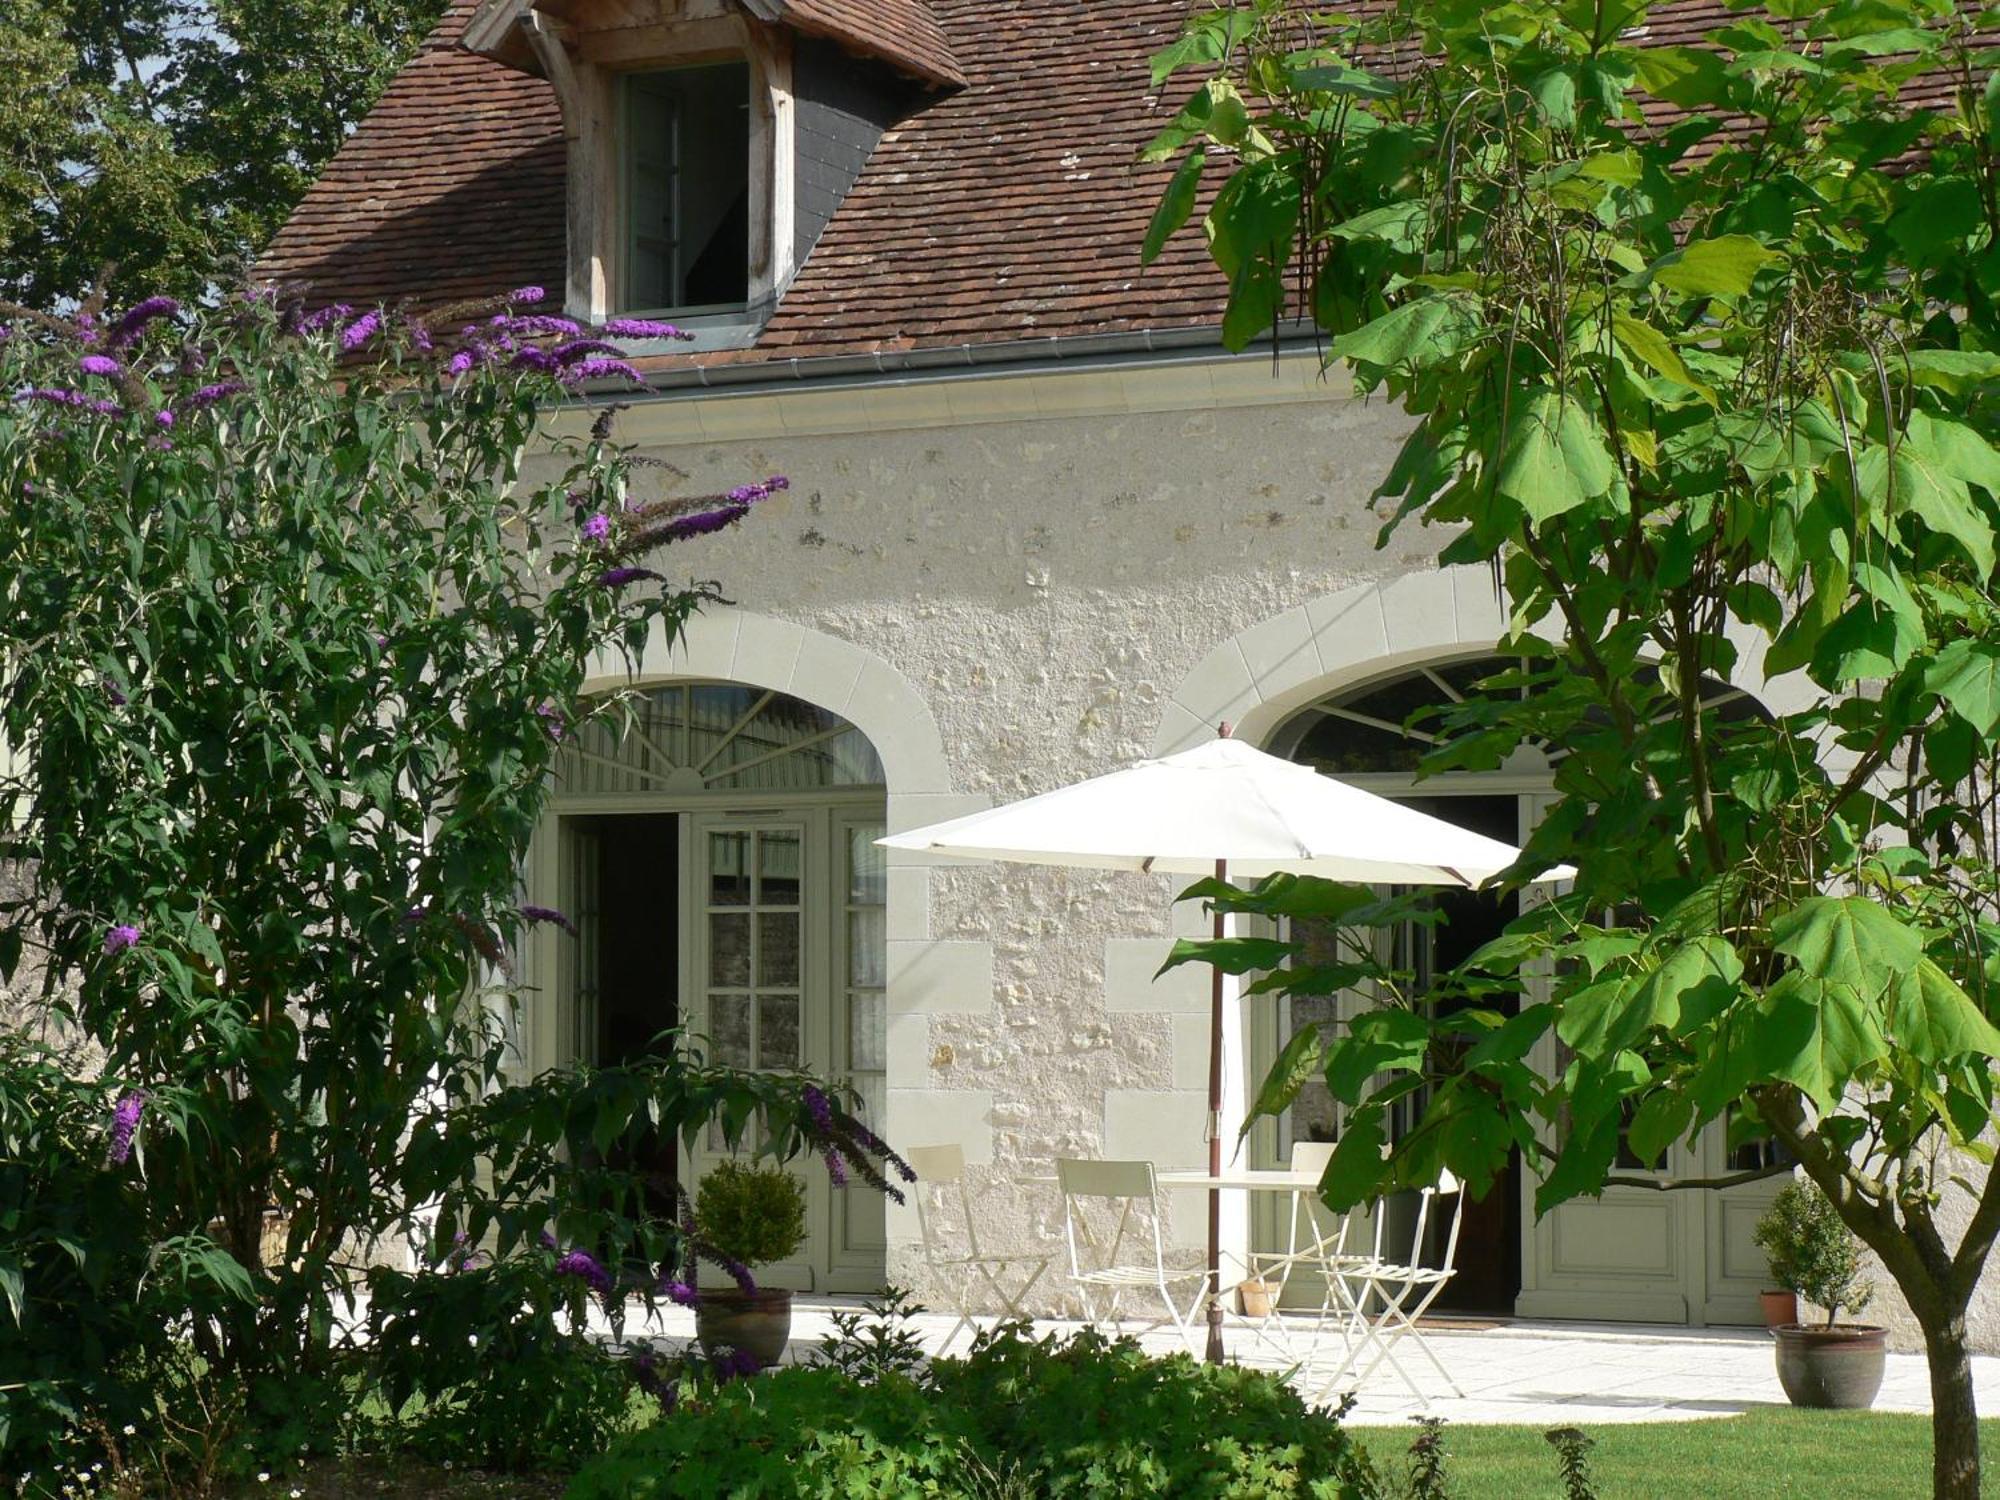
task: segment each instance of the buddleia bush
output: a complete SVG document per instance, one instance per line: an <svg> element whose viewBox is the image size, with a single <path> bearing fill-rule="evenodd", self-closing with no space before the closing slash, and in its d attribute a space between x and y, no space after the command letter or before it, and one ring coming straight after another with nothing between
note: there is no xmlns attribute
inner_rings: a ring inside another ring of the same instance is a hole
<svg viewBox="0 0 2000 1500"><path fill-rule="evenodd" d="M364 1264L409 1240L433 1263L467 1242L503 1259L550 1236L580 1284L611 1306L679 1284L692 1245L680 1220L590 1151L634 1128L693 1136L719 1119L729 1138L784 1158L809 1148L879 1184L899 1168L836 1092L713 1066L687 1044L643 1065L521 1079L506 1070L515 996L510 956L532 926L561 942L566 916L522 903L518 876L561 749L590 715L617 710L582 687L677 633L717 586L668 582L685 545L740 521L786 482L778 475L700 500L648 498L607 422L551 424L551 404L639 380L617 340L668 338L674 329L630 319L595 331L538 310L539 288L425 317L335 307L307 315L260 296L192 315L156 298L113 318L93 304L66 316L0 305L0 740L0 855L22 874L0 911L0 975L102 1063L87 1087L26 1049L1 1056L0 1437L11 1469L83 1414L131 1407L121 1353L171 1339L257 1396L324 1374Z"/></svg>

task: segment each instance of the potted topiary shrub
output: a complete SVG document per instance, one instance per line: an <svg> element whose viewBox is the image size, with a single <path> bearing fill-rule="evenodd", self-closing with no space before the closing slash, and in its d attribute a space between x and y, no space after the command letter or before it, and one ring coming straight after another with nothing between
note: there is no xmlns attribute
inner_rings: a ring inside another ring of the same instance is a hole
<svg viewBox="0 0 2000 1500"><path fill-rule="evenodd" d="M696 1302L697 1339L710 1358L719 1358L724 1348L735 1350L739 1361L763 1368L780 1362L790 1334L792 1292L755 1285L750 1269L782 1261L796 1253L806 1240L805 1196L801 1183L779 1165L749 1166L725 1160L703 1177L695 1201L695 1233L706 1249L726 1262L736 1285L701 1289Z"/></svg>
<svg viewBox="0 0 2000 1500"><path fill-rule="evenodd" d="M1817 1185L1796 1182L1781 1190L1755 1228L1754 1239L1767 1255L1774 1278L1788 1291L1827 1311L1825 1324L1808 1325L1795 1322L1774 1328L1777 1369L1782 1386L1793 1405L1818 1408L1864 1409L1872 1405L1885 1374L1886 1330L1876 1325L1837 1324L1839 1313L1858 1314L1870 1300L1874 1287L1860 1275L1860 1244Z"/></svg>

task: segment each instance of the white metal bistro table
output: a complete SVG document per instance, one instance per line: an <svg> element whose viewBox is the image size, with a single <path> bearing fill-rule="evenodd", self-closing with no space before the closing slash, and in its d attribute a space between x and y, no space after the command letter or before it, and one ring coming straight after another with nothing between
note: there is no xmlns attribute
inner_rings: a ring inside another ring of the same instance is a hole
<svg viewBox="0 0 2000 1500"><path fill-rule="evenodd" d="M1291 1199L1287 1233L1296 1232L1300 1198L1317 1194L1321 1179L1317 1173L1282 1169L1263 1169L1233 1167L1216 1174L1197 1169L1156 1172L1156 1181L1163 1190L1227 1191L1282 1194ZM1272 1340L1270 1329L1273 1324L1283 1331L1274 1299L1271 1314L1259 1319L1245 1312L1242 1316L1260 1342L1269 1344L1289 1357L1291 1352L1282 1340ZM1211 1293L1226 1313L1225 1289L1218 1282ZM1245 1260L1243 1280L1258 1274L1255 1260ZM1289 1253L1296 1254L1301 1247L1291 1243Z"/></svg>

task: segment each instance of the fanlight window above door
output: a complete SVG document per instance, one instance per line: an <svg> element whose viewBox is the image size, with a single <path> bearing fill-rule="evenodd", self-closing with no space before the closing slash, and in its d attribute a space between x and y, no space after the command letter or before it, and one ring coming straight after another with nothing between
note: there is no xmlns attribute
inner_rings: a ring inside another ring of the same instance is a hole
<svg viewBox="0 0 2000 1500"><path fill-rule="evenodd" d="M1272 752L1330 774L1415 773L1422 759L1442 741L1442 710L1475 694L1488 679L1523 666L1517 658L1488 655L1427 665L1353 687L1301 710L1282 724L1270 743ZM1765 711L1752 696L1717 679L1706 678L1699 689L1704 703L1726 722L1762 717ZM1640 673L1649 678L1657 676L1657 668L1643 667ZM1550 764L1560 759L1560 752L1546 752Z"/></svg>
<svg viewBox="0 0 2000 1500"><path fill-rule="evenodd" d="M802 791L883 787L885 778L880 759L864 734L838 715L786 694L738 685L697 683L668 685L627 695L605 715L582 727L558 761L558 786L564 795L679 794Z"/></svg>

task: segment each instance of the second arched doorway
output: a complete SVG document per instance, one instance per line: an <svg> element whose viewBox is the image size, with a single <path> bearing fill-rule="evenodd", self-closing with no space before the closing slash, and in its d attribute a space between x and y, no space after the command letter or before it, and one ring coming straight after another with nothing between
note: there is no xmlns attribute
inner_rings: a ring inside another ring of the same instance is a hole
<svg viewBox="0 0 2000 1500"><path fill-rule="evenodd" d="M1505 1179L1467 1211L1456 1279L1444 1304L1464 1313L1691 1323L1757 1322L1765 1269L1750 1232L1777 1183L1757 1183L1722 1193L1621 1188L1565 1205L1538 1222L1532 1211L1533 1186L1516 1156ZM1553 750L1525 745L1496 770L1418 778L1419 763L1438 740L1442 710L1517 663L1488 649L1448 655L1356 680L1290 713L1266 737L1269 750L1491 837L1521 842L1554 801ZM1442 891L1445 923L1385 934L1383 958L1413 977L1416 992L1503 929L1520 912L1518 896ZM1265 1066L1290 1035L1309 1022L1339 1022L1366 1004L1366 996L1292 999L1286 1009L1252 1016L1252 1059ZM1257 1148L1269 1165L1286 1159L1293 1141L1336 1138L1341 1110L1323 1088L1308 1089L1284 1119L1262 1127ZM1671 1150L1656 1176L1715 1176L1734 1165L1719 1127ZM1724 682L1704 683L1702 694L1725 718L1763 713L1755 699ZM1536 999L1544 980L1530 978L1523 995L1497 1001L1505 1008ZM1536 1063L1552 1073L1564 1064L1548 1038ZM1626 1175L1649 1175L1635 1157L1619 1164Z"/></svg>

